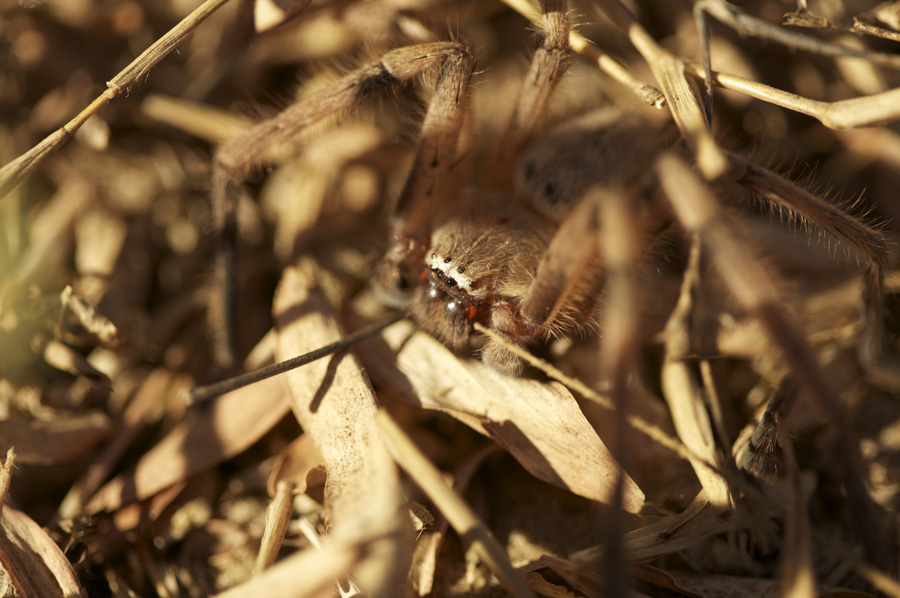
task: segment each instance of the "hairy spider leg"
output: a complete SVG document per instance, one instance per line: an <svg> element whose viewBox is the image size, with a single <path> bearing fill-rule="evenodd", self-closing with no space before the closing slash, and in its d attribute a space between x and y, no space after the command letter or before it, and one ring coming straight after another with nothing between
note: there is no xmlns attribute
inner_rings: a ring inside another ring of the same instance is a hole
<svg viewBox="0 0 900 598"><path fill-rule="evenodd" d="M210 305L209 318L213 335L215 360L220 367L228 368L235 362L234 333L234 292L235 288L234 269L237 227L236 209L244 181L251 171L261 163L263 154L267 148L290 140L306 128L330 115L352 109L373 95L438 67L442 72L467 67L451 66L460 63L472 64L467 47L455 42L437 42L399 48L386 53L376 60L349 73L323 89L300 100L277 115L255 125L245 135L221 145L215 153L213 161L212 200L221 246L216 265L216 291L220 295L218 304ZM438 185L439 181L432 177L430 185Z"/></svg>
<svg viewBox="0 0 900 598"><path fill-rule="evenodd" d="M375 283L386 302L404 305L410 286L421 283L431 230L432 218L436 211L459 196L468 177L468 159L471 149L469 86L475 63L474 58L469 52L461 52L442 63L422 127L412 167L403 187L392 217L389 245L376 274Z"/></svg>
<svg viewBox="0 0 900 598"><path fill-rule="evenodd" d="M505 189L509 188L518 159L523 149L532 141L543 122L549 101L568 65L570 56L568 8L566 0L541 0L542 24L544 39L542 45L536 50L518 96L514 111L506 130L499 143L497 156L486 181L487 187L495 189Z"/></svg>

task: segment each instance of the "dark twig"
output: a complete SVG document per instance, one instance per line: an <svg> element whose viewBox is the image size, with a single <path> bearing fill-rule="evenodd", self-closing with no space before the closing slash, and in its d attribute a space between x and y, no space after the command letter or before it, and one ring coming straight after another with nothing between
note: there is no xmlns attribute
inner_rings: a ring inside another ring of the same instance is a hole
<svg viewBox="0 0 900 598"><path fill-rule="evenodd" d="M379 333L384 329L404 318L404 314L398 314L384 320L361 329L340 340L310 352L275 364L261 369L204 386L199 387L186 391L189 402L198 402L206 400L303 366L347 348L360 341Z"/></svg>

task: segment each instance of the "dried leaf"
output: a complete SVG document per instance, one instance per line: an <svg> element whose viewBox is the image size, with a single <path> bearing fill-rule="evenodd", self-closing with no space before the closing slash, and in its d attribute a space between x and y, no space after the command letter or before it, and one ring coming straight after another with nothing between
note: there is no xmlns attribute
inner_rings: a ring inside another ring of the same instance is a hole
<svg viewBox="0 0 900 598"><path fill-rule="evenodd" d="M293 508L293 487L289 482L281 481L278 485L273 499L268 506L266 516L266 525L254 568L254 574L258 574L272 565L277 557L290 521Z"/></svg>
<svg viewBox="0 0 900 598"><path fill-rule="evenodd" d="M703 486L707 500L724 515L734 512L734 502L727 480L717 471L711 469L708 464L717 464L718 453L707 408L702 395L700 384L689 365L686 358L691 348L691 333L690 322L693 309L693 295L699 282L699 246L695 244L689 266L685 272L683 286L678 303L666 326L665 356L661 373L661 379L663 394L669 407L675 427L680 439L698 458L691 459L691 464Z"/></svg>
<svg viewBox="0 0 900 598"><path fill-rule="evenodd" d="M61 294L61 301L63 306L69 309L83 327L90 333L96 336L102 343L113 344L118 343L118 332L115 325L106 317L98 313L94 306L75 294L72 288L67 285Z"/></svg>
<svg viewBox="0 0 900 598"><path fill-rule="evenodd" d="M15 447L19 464L48 465L71 462L101 441L108 437L112 430L112 423L108 416L100 412L92 412L83 414L65 415L50 421L26 420L13 420L0 422L0 448Z"/></svg>
<svg viewBox="0 0 900 598"><path fill-rule="evenodd" d="M241 452L259 439L284 417L289 408L282 384L277 378L272 378L213 399L193 417L183 422L141 457L134 469L117 477L99 490L85 508L89 514L105 510L113 510L124 504L146 498L180 481L184 480Z"/></svg>
<svg viewBox="0 0 900 598"><path fill-rule="evenodd" d="M365 557L354 569L353 578L364 590L377 596L394 594L396 584L407 576L412 546L410 524L396 468L382 441L374 422L377 406L376 397L353 356L345 353L320 360L284 376L290 391L292 408L303 429L314 441L325 461L328 471L325 494L332 524L332 537L342 543L365 542ZM278 355L280 360L302 354L335 341L341 337L329 304L316 284L315 267L308 261L286 270L275 296L273 311L276 324Z"/></svg>
<svg viewBox="0 0 900 598"><path fill-rule="evenodd" d="M632 561L639 562L649 560L658 556L677 552L722 532L740 529L746 524L747 515L741 508L728 518L721 518L718 510L706 498L702 490L684 512L665 517L631 532L624 536L626 551ZM593 547L571 555L571 571L576 572L583 569L593 567L603 552L603 547Z"/></svg>
<svg viewBox="0 0 900 598"><path fill-rule="evenodd" d="M380 411L376 417L376 421L396 460L435 504L460 536L474 549L478 556L492 571L508 592L517 598L534 598L534 594L513 566L508 555L492 533L460 495L448 486L441 473L418 448L386 411Z"/></svg>
<svg viewBox="0 0 900 598"><path fill-rule="evenodd" d="M479 362L460 360L435 339L423 333L412 333L411 326L395 325L383 334L397 354L397 362L405 378L406 396L423 407L444 411L495 440L505 448L527 469L537 477L585 497L607 503L611 501L618 466L584 416L578 404L563 385L503 376ZM623 506L628 512L639 513L645 496L630 478L626 478Z"/></svg>
<svg viewBox="0 0 900 598"><path fill-rule="evenodd" d="M140 432L165 403L165 397L179 386L179 382L183 377L168 369L160 368L149 373L122 413L113 437L106 445L94 461L87 467L78 480L70 489L59 508L57 515L57 519L70 519L81 511L86 501L100 486L106 480L125 452ZM118 383L113 390L119 392L123 390Z"/></svg>
<svg viewBox="0 0 900 598"><path fill-rule="evenodd" d="M65 555L41 527L25 514L5 504L0 521L1 532L0 537L0 562L20 596L50 598L65 598L82 597L87 598L87 594L78 581L71 565Z"/></svg>

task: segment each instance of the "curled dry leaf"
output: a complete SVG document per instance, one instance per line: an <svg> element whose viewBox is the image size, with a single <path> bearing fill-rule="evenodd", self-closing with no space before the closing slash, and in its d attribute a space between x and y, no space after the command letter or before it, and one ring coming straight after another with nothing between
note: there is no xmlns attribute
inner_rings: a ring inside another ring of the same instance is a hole
<svg viewBox="0 0 900 598"><path fill-rule="evenodd" d="M399 474L375 426L374 418L378 408L376 396L353 356L344 352L316 362L285 375L295 416L321 452L327 467L325 498L331 521L333 541L363 546L365 558L354 567L352 576L362 589L376 596L392 596L398 583L407 576L412 550L411 528L399 482ZM316 284L315 265L305 260L299 266L286 269L276 293L273 310L277 334L277 356L282 360L334 342L341 336L328 301Z"/></svg>
<svg viewBox="0 0 900 598"><path fill-rule="evenodd" d="M81 586L70 563L62 551L40 526L24 513L5 504L0 519L0 564L20 596L55 598L87 597L87 593Z"/></svg>
<svg viewBox="0 0 900 598"><path fill-rule="evenodd" d="M5 503L11 480L13 467L16 455L14 449L9 449L0 472L0 566L18 595L31 596L71 598L87 596L66 556L41 527L36 524L29 516Z"/></svg>
<svg viewBox="0 0 900 598"><path fill-rule="evenodd" d="M505 376L476 361L459 359L443 345L424 333L414 332L410 325L397 324L383 334L396 355L397 371L391 372L388 364L371 364L372 376L383 376L382 382L402 392L403 396L422 407L446 412L499 443L536 477L585 497L610 504L618 465L588 422L571 393L561 385ZM644 502L644 494L631 479L626 477L623 506L628 512L639 513Z"/></svg>

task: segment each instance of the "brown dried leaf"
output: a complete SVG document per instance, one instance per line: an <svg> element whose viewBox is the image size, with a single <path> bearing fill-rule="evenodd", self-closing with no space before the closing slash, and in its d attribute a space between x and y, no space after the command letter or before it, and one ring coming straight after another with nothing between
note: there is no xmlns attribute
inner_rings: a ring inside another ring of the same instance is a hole
<svg viewBox="0 0 900 598"><path fill-rule="evenodd" d="M505 589L515 598L534 598L534 594L511 562L504 548L490 530L465 500L447 484L441 472L418 448L387 412L382 410L376 414L376 421L393 457L432 501L458 533L477 555L491 570Z"/></svg>
<svg viewBox="0 0 900 598"><path fill-rule="evenodd" d="M536 477L593 500L610 504L618 466L584 416L579 405L566 388L556 382L546 383L502 375L479 362L460 360L435 339L423 333L412 333L411 325L395 325L383 334L397 354L397 362L408 386L406 394L423 407L447 412L478 431L492 438L505 448ZM626 478L623 506L629 512L638 513L645 502L643 493L630 478Z"/></svg>
<svg viewBox="0 0 900 598"><path fill-rule="evenodd" d="M77 579L69 562L63 553L43 529L25 514L5 504L0 521L1 532L0 537L0 563L21 596L49 598L61 597L70 598L88 596Z"/></svg>
<svg viewBox="0 0 900 598"><path fill-rule="evenodd" d="M289 409L282 384L276 377L226 394L212 400L196 416L181 423L141 458L134 469L113 479L95 495L85 508L88 513L117 509L121 505L146 498L172 485L238 454L254 443L282 419Z"/></svg>
<svg viewBox="0 0 900 598"><path fill-rule="evenodd" d="M149 373L143 380L139 389L134 394L122 413L113 437L103 448L101 452L69 490L58 510L58 519L68 519L79 513L88 499L108 477L123 455L144 427L165 404L164 398L171 393L183 377L168 369L160 368ZM113 391L125 394L121 386L121 378L117 378Z"/></svg>
<svg viewBox="0 0 900 598"><path fill-rule="evenodd" d="M61 301L64 307L71 311L86 331L96 336L101 342L115 345L118 341L118 332L116 327L109 319L97 312L95 307L82 298L76 295L71 287L67 285L61 293Z"/></svg>
<svg viewBox="0 0 900 598"><path fill-rule="evenodd" d="M69 415L51 421L21 420L12 420L0 422L0 449L14 447L20 464L40 465L50 465L70 462L76 459L96 444L109 436L112 430L112 424L109 418L101 412Z"/></svg>
<svg viewBox="0 0 900 598"><path fill-rule="evenodd" d="M900 4L894 0L889 0L878 5L866 14L866 17L870 15L887 26L896 31L900 31Z"/></svg>
<svg viewBox="0 0 900 598"><path fill-rule="evenodd" d="M741 508L729 518L720 517L719 511L706 499L705 491L701 491L685 511L663 518L629 533L624 536L626 551L632 561L646 561L662 555L674 553L696 544L714 535L727 531L739 529L746 524L747 514ZM600 558L604 548L597 546L571 554L571 571L575 572L592 567Z"/></svg>
<svg viewBox="0 0 900 598"><path fill-rule="evenodd" d="M254 574L258 574L271 566L275 561L277 557L290 521L293 509L293 498L294 488L291 483L284 481L278 483L274 496L266 511L266 524L260 547L254 567Z"/></svg>
<svg viewBox="0 0 900 598"><path fill-rule="evenodd" d="M292 409L305 431L315 442L329 468L325 495L332 523L332 536L337 542L365 542L365 559L354 568L353 577L360 587L374 595L392 595L397 583L407 576L411 558L412 542L410 524L399 482L399 475L373 421L378 408L376 397L353 356L343 353L321 360L285 375L291 396ZM278 355L280 360L302 354L335 341L341 337L330 306L316 283L315 267L308 261L286 270L275 296L273 311L276 324Z"/></svg>
<svg viewBox="0 0 900 598"><path fill-rule="evenodd" d="M734 512L734 503L728 483L720 473L711 469L708 465L717 463L718 453L707 408L702 393L700 384L685 358L691 349L691 332L690 323L693 306L693 294L699 282L699 247L695 245L689 267L685 272L684 281L678 303L666 326L665 357L661 373L662 391L670 410L679 439L698 457L691 460L691 464L704 489L708 502L724 514Z"/></svg>

